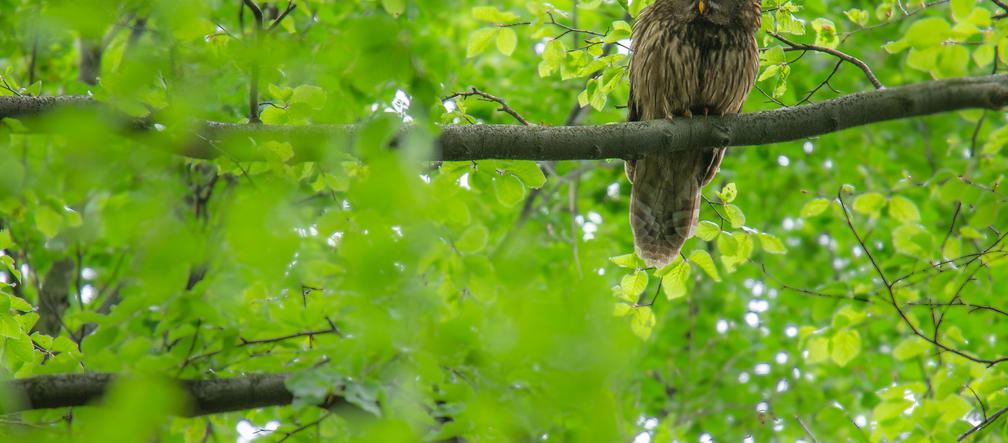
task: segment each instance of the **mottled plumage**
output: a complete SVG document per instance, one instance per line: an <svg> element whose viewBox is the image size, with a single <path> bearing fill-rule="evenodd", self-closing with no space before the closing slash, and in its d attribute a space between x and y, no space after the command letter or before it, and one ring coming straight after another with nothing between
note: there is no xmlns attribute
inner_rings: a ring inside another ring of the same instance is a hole
<svg viewBox="0 0 1008 443"><path fill-rule="evenodd" d="M629 121L696 116L733 114L739 111L754 83L758 68L759 58L755 34L760 26L760 0L658 0L641 12L634 26L630 70ZM713 147L705 150L692 150L653 154L626 163L626 173L632 184L630 217L637 253L651 266L661 267L671 262L678 254L685 240L692 236L699 212L701 188L714 178L724 154L724 147Z"/></svg>

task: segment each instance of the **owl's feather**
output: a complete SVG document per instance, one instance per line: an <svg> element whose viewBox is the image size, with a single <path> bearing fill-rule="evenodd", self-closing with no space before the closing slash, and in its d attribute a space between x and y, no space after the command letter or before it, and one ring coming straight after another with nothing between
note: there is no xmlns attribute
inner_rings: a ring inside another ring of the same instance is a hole
<svg viewBox="0 0 1008 443"><path fill-rule="evenodd" d="M693 0L659 0L641 12L634 26L630 72L631 92L628 117L630 121L738 113L755 80L759 59L755 33L760 24L760 8L758 0L704 0L708 5L707 14L700 14ZM652 154L626 163L626 173L632 184L630 217L637 253L651 266L662 267L674 260L686 240L691 237L698 218L702 187L714 178L724 154L724 147L712 147L707 149Z"/></svg>

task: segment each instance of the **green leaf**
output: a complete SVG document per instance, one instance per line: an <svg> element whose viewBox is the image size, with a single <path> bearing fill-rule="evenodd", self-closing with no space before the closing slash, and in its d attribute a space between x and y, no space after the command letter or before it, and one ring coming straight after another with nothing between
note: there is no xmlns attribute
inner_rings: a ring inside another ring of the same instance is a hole
<svg viewBox="0 0 1008 443"><path fill-rule="evenodd" d="M800 211L800 216L803 218L810 218L818 215L824 212L828 208L830 203L829 200L822 198L817 198L806 203Z"/></svg>
<svg viewBox="0 0 1008 443"><path fill-rule="evenodd" d="M634 253L611 257L608 259L613 263L622 268L638 269L645 267L645 263L638 257Z"/></svg>
<svg viewBox="0 0 1008 443"><path fill-rule="evenodd" d="M481 251L487 245L489 238L489 230L484 226L480 224L471 226L465 230L459 239L455 243L456 248L461 252L471 254Z"/></svg>
<svg viewBox="0 0 1008 443"><path fill-rule="evenodd" d="M742 227L745 223L746 219L741 209L736 206L732 204L728 204L724 206L724 213L726 217L730 223L732 227L737 229Z"/></svg>
<svg viewBox="0 0 1008 443"><path fill-rule="evenodd" d="M20 325L16 320L15 317L5 313L0 313L0 337L16 338L24 335Z"/></svg>
<svg viewBox="0 0 1008 443"><path fill-rule="evenodd" d="M0 231L0 249L7 249L14 245L11 235L9 230L4 229Z"/></svg>
<svg viewBox="0 0 1008 443"><path fill-rule="evenodd" d="M273 98L279 101L284 102L289 100L293 94L293 88L287 87L281 87L272 83L268 85L268 90Z"/></svg>
<svg viewBox="0 0 1008 443"><path fill-rule="evenodd" d="M915 223L920 221L920 214L916 206L912 201L900 196L893 196L889 202L889 208L890 216L903 223Z"/></svg>
<svg viewBox="0 0 1008 443"><path fill-rule="evenodd" d="M516 176L512 175L497 176L494 180L494 189L497 200L506 206L514 206L523 201L526 194L525 186Z"/></svg>
<svg viewBox="0 0 1008 443"><path fill-rule="evenodd" d="M840 42L840 38L835 25L831 20L823 18L817 18L811 23L816 34L815 45L830 48L836 48Z"/></svg>
<svg viewBox="0 0 1008 443"><path fill-rule="evenodd" d="M9 309L13 309L17 311L26 312L33 311L34 307L30 303L23 299L14 295L8 295L9 305Z"/></svg>
<svg viewBox="0 0 1008 443"><path fill-rule="evenodd" d="M826 361L829 357L829 339L824 337L815 337L809 340L808 349L808 353L805 361L810 364L820 363Z"/></svg>
<svg viewBox="0 0 1008 443"><path fill-rule="evenodd" d="M633 333L643 340L647 340L651 335L656 322L656 318L651 308L649 307L638 307L633 310L631 314L631 329Z"/></svg>
<svg viewBox="0 0 1008 443"><path fill-rule="evenodd" d="M390 14L397 17L402 14L405 10L405 0L382 0L382 5L385 10Z"/></svg>
<svg viewBox="0 0 1008 443"><path fill-rule="evenodd" d="M712 241L719 235L721 231L719 225L715 223L710 221L705 220L698 223L696 229L696 235L700 238L705 241Z"/></svg>
<svg viewBox="0 0 1008 443"><path fill-rule="evenodd" d="M496 28L484 28L478 30L471 35L467 47L466 57L469 58L474 57L484 52L496 38L498 29Z"/></svg>
<svg viewBox="0 0 1008 443"><path fill-rule="evenodd" d="M842 330L835 333L831 340L831 359L840 366L845 366L851 361L856 358L861 351L861 339L857 330Z"/></svg>
<svg viewBox="0 0 1008 443"><path fill-rule="evenodd" d="M834 315L833 324L833 328L839 328L848 327L859 323L865 319L867 315L864 311L858 310L849 305L845 305Z"/></svg>
<svg viewBox="0 0 1008 443"><path fill-rule="evenodd" d="M916 336L911 336L901 341L893 350L893 356L900 361L905 361L924 354L929 351L931 344Z"/></svg>
<svg viewBox="0 0 1008 443"><path fill-rule="evenodd" d="M943 412L939 420L945 424L950 424L964 418L966 414L973 410L973 406L961 396L956 394L950 394L943 399L938 401L939 409Z"/></svg>
<svg viewBox="0 0 1008 443"><path fill-rule="evenodd" d="M648 284L648 275L645 271L641 270L625 276L621 279L620 288L623 299L635 304L640 296L645 290Z"/></svg>
<svg viewBox="0 0 1008 443"><path fill-rule="evenodd" d="M496 45L499 51L505 55L508 56L512 55L517 45L517 33L511 28L501 28L497 34Z"/></svg>
<svg viewBox="0 0 1008 443"><path fill-rule="evenodd" d="M771 234L759 233L758 236L763 249L770 254L786 254L787 248L781 240Z"/></svg>
<svg viewBox="0 0 1008 443"><path fill-rule="evenodd" d="M512 13L501 11L497 8L492 6L480 6L472 8L471 12L473 17L481 21L499 24L504 24L513 22L518 19L518 16Z"/></svg>
<svg viewBox="0 0 1008 443"><path fill-rule="evenodd" d="M558 39L554 39L547 42L543 51L543 58L545 62L558 67L566 58L566 47L563 41Z"/></svg>
<svg viewBox="0 0 1008 443"><path fill-rule="evenodd" d="M975 0L951 0L951 10L956 21L961 21L968 18L976 5Z"/></svg>
<svg viewBox="0 0 1008 443"><path fill-rule="evenodd" d="M951 25L943 18L932 17L918 20L913 23L905 34L904 39L908 44L917 49L921 49L938 46L946 39L951 31Z"/></svg>
<svg viewBox="0 0 1008 443"><path fill-rule="evenodd" d="M734 201L738 194L736 183L732 182L725 185L723 189L718 194L719 198L726 203L730 203Z"/></svg>
<svg viewBox="0 0 1008 443"><path fill-rule="evenodd" d="M685 296L687 293L691 269L689 265L681 260L676 260L669 268L662 277L662 289L665 294L667 299L671 300Z"/></svg>
<svg viewBox="0 0 1008 443"><path fill-rule="evenodd" d="M881 422L890 419L901 416L905 410L914 405L912 401L902 398L895 398L884 401L878 404L873 411L873 419ZM898 392L902 395L903 391Z"/></svg>
<svg viewBox="0 0 1008 443"><path fill-rule="evenodd" d="M541 188L547 180L541 168L536 162L530 161L516 161L506 166L506 170L518 176L527 187L535 189Z"/></svg>
<svg viewBox="0 0 1008 443"><path fill-rule="evenodd" d="M37 208L35 212L35 219L37 228L48 238L52 238L59 233L63 226L63 219L62 215L46 206L42 206Z"/></svg>
<svg viewBox="0 0 1008 443"><path fill-rule="evenodd" d="M915 224L907 224L896 228L893 232L893 247L899 252L911 256L922 258L930 257L933 249L933 239L928 231L919 225Z"/></svg>
<svg viewBox="0 0 1008 443"><path fill-rule="evenodd" d="M323 108L327 100L327 93L320 87L312 85L301 85L293 89L289 102L292 104L304 104L311 108L311 109L318 110Z"/></svg>
<svg viewBox="0 0 1008 443"><path fill-rule="evenodd" d="M614 303L613 315L616 317L623 317L629 314L634 307L630 304L620 302Z"/></svg>
<svg viewBox="0 0 1008 443"><path fill-rule="evenodd" d="M859 195L854 201L852 206L854 211L871 216L873 218L877 218L887 199L881 194L873 192L870 192Z"/></svg>
<svg viewBox="0 0 1008 443"><path fill-rule="evenodd" d="M696 264L709 276L715 281L719 282L722 280L719 274L716 266L711 256L706 250L700 249L696 249L691 252L688 260Z"/></svg>

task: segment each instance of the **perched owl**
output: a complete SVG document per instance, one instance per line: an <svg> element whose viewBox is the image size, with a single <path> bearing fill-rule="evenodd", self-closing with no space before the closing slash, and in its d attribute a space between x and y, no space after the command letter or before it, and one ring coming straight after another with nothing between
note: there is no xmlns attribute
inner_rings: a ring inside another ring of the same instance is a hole
<svg viewBox="0 0 1008 443"><path fill-rule="evenodd" d="M755 34L760 27L761 7L759 0L657 0L641 12L633 28L632 51L629 73L631 89L629 103L629 121L738 113L754 84L758 69L759 57ZM649 266L662 267L675 259L686 239L692 236L698 218L702 187L713 179L721 163L725 147L712 147L708 149L655 153L625 163L626 173L631 183L630 218L637 253Z"/></svg>

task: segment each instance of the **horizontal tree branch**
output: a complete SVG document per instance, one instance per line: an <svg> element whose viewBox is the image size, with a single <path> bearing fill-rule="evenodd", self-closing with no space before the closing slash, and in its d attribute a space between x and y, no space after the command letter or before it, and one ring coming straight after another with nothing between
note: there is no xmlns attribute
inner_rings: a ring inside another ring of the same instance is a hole
<svg viewBox="0 0 1008 443"><path fill-rule="evenodd" d="M190 408L183 415L194 416L290 404L295 397L284 384L288 374L252 374L238 377L201 380L177 380L178 385L189 397ZM104 396L110 386L118 376L106 373L45 375L8 381L0 392L13 395L14 404L0 413L10 413L28 410L82 406L94 403ZM322 406L328 408L347 405L341 398L335 397Z"/></svg>
<svg viewBox="0 0 1008 443"><path fill-rule="evenodd" d="M555 160L634 159L649 153L696 149L714 146L752 146L799 140L875 123L967 109L1000 109L1008 104L1008 75L988 76L939 80L849 95L816 104L722 117L699 117L587 126L444 125L431 159L451 161L494 159ZM255 160L263 158L263 153L246 141L253 139L259 142L273 140L292 143L295 154L294 162L324 159L335 150L352 149L357 127L352 125L279 126L206 122L192 142L179 148L181 154L197 158L213 158L225 155L236 160ZM0 117L29 118L55 108L88 104L90 99L82 97L17 97L0 97ZM145 120L133 122L131 126L156 127Z"/></svg>

